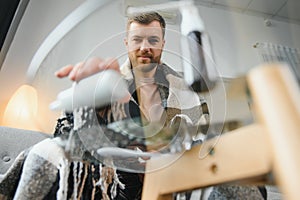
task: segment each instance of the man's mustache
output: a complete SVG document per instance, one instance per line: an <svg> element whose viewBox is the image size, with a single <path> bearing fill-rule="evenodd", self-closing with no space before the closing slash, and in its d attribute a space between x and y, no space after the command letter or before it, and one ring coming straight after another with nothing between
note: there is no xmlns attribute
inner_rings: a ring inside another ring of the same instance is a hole
<svg viewBox="0 0 300 200"><path fill-rule="evenodd" d="M141 54L136 55L139 57L147 57L152 58L153 57L151 53L143 53Z"/></svg>

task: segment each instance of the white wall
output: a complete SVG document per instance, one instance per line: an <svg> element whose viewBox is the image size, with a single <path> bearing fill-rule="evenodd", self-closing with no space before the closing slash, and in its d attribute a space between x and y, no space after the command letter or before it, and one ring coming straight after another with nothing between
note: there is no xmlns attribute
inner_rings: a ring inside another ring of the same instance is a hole
<svg viewBox="0 0 300 200"><path fill-rule="evenodd" d="M0 122L5 108L5 107L10 98L13 94L22 84L26 83L26 72L29 65L34 54L47 36L66 16L81 4L85 0L74 0L70 1L66 0L60 1L62 0L30 0L17 30L15 36L9 49L0 72L0 89L1 93L0 98Z"/></svg>
<svg viewBox="0 0 300 200"><path fill-rule="evenodd" d="M253 45L257 42L269 42L286 46L288 46L300 49L300 26L295 24L291 24L284 22L271 20L272 24L270 27L265 26L263 17L252 16L235 12L205 7L199 7L201 15L205 22L208 33L211 37L216 63L222 76L229 77L234 77L245 74L253 67L258 65L261 61L257 53L257 49L253 48Z"/></svg>
<svg viewBox="0 0 300 200"><path fill-rule="evenodd" d="M26 78L24 76L31 61L32 57L48 34L61 22L69 13L83 2L83 0L64 1L56 0L46 1L48 0L30 0L23 17L17 30L16 34L7 54L6 58L3 64L0 75L1 91L5 91L11 87L17 88L19 85L15 83L21 83L26 82ZM16 72L16 69L21 70Z"/></svg>
<svg viewBox="0 0 300 200"><path fill-rule="evenodd" d="M270 27L265 26L263 17L252 16L226 10L204 7L199 6L200 13L205 23L207 31L211 38L212 46L216 64L220 76L232 78L246 75L248 71L262 63L261 58L258 53L258 50L252 46L257 42L268 42L300 49L300 26L295 24L291 24L284 22L271 20L272 24ZM215 90L208 94L206 96L208 100L210 109L213 118L212 121L221 122L224 118L227 120L240 120L245 123L252 122L253 118L252 114L250 111L246 96L235 94L233 99L232 94L224 93L224 87L228 91L231 87L233 91L243 91L242 82L237 81L238 85L232 86L230 85L231 79L226 79L223 86L218 86Z"/></svg>

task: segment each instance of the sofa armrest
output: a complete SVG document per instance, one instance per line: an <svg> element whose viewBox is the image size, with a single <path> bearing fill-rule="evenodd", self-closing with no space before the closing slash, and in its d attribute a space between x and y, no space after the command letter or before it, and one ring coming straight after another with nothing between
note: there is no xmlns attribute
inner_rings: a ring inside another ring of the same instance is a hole
<svg viewBox="0 0 300 200"><path fill-rule="evenodd" d="M0 126L0 175L6 173L6 172L12 164L17 156L19 155L19 153L37 143L47 138L51 137L51 135L40 132L28 130L12 128L8 127Z"/></svg>

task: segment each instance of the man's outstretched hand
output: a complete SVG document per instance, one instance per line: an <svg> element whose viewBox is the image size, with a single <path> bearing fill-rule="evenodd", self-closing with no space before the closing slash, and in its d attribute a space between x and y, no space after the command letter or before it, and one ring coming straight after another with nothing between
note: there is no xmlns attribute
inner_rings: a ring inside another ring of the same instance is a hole
<svg viewBox="0 0 300 200"><path fill-rule="evenodd" d="M102 58L93 57L84 62L77 63L76 65L67 65L61 68L57 71L55 72L55 76L59 78L62 78L67 77L71 80L73 81L77 81L77 82L87 77L107 69L112 69L117 71L120 72L119 64L117 60L113 58L101 59Z"/></svg>

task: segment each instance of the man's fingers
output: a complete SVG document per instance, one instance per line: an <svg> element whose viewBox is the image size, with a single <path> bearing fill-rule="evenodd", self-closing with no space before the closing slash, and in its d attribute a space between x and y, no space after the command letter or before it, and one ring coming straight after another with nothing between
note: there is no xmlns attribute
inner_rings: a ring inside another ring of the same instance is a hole
<svg viewBox="0 0 300 200"><path fill-rule="evenodd" d="M74 81L78 81L82 79L79 77L79 72L81 71L84 66L85 65L81 62L79 63L78 63L74 66L72 70L69 74L68 76L70 80Z"/></svg>
<svg viewBox="0 0 300 200"><path fill-rule="evenodd" d="M79 81L87 77L97 73L104 70L111 69L115 70L119 72L120 72L119 64L117 60L113 58L109 58L104 60L99 58L94 57L89 59L85 62L86 63L81 62L75 65L68 65L64 67L63 67L56 72L55 71L55 75L59 78L67 77L68 76L70 80L75 81Z"/></svg>
<svg viewBox="0 0 300 200"><path fill-rule="evenodd" d="M68 76L71 71L72 71L74 66L72 65L68 65L66 66L65 66L61 68L57 71L55 72L55 76L59 78L62 78Z"/></svg>
<svg viewBox="0 0 300 200"><path fill-rule="evenodd" d="M97 73L98 72L102 70L98 68L98 63L102 61L98 58L90 58L84 63L79 63L79 64L75 66L74 71L73 69L72 74L73 78L77 81L79 81L87 77ZM70 76L69 78L71 78Z"/></svg>
<svg viewBox="0 0 300 200"><path fill-rule="evenodd" d="M117 60L118 59L113 58L109 58L107 59L106 59L101 62L100 62L98 66L101 71L103 70L112 69L117 71L120 72L120 69L119 64Z"/></svg>
<svg viewBox="0 0 300 200"><path fill-rule="evenodd" d="M95 57L89 59L77 70L76 71L76 81L78 81L82 80L82 79L97 73L105 70L112 69L117 71L120 72L119 65L118 61L117 60L113 58L103 59Z"/></svg>
<svg viewBox="0 0 300 200"><path fill-rule="evenodd" d="M55 76L59 78L69 77L70 80L75 81L77 80L77 75L79 70L83 67L83 63L81 62L74 65L67 65L63 67L57 71L55 72Z"/></svg>

